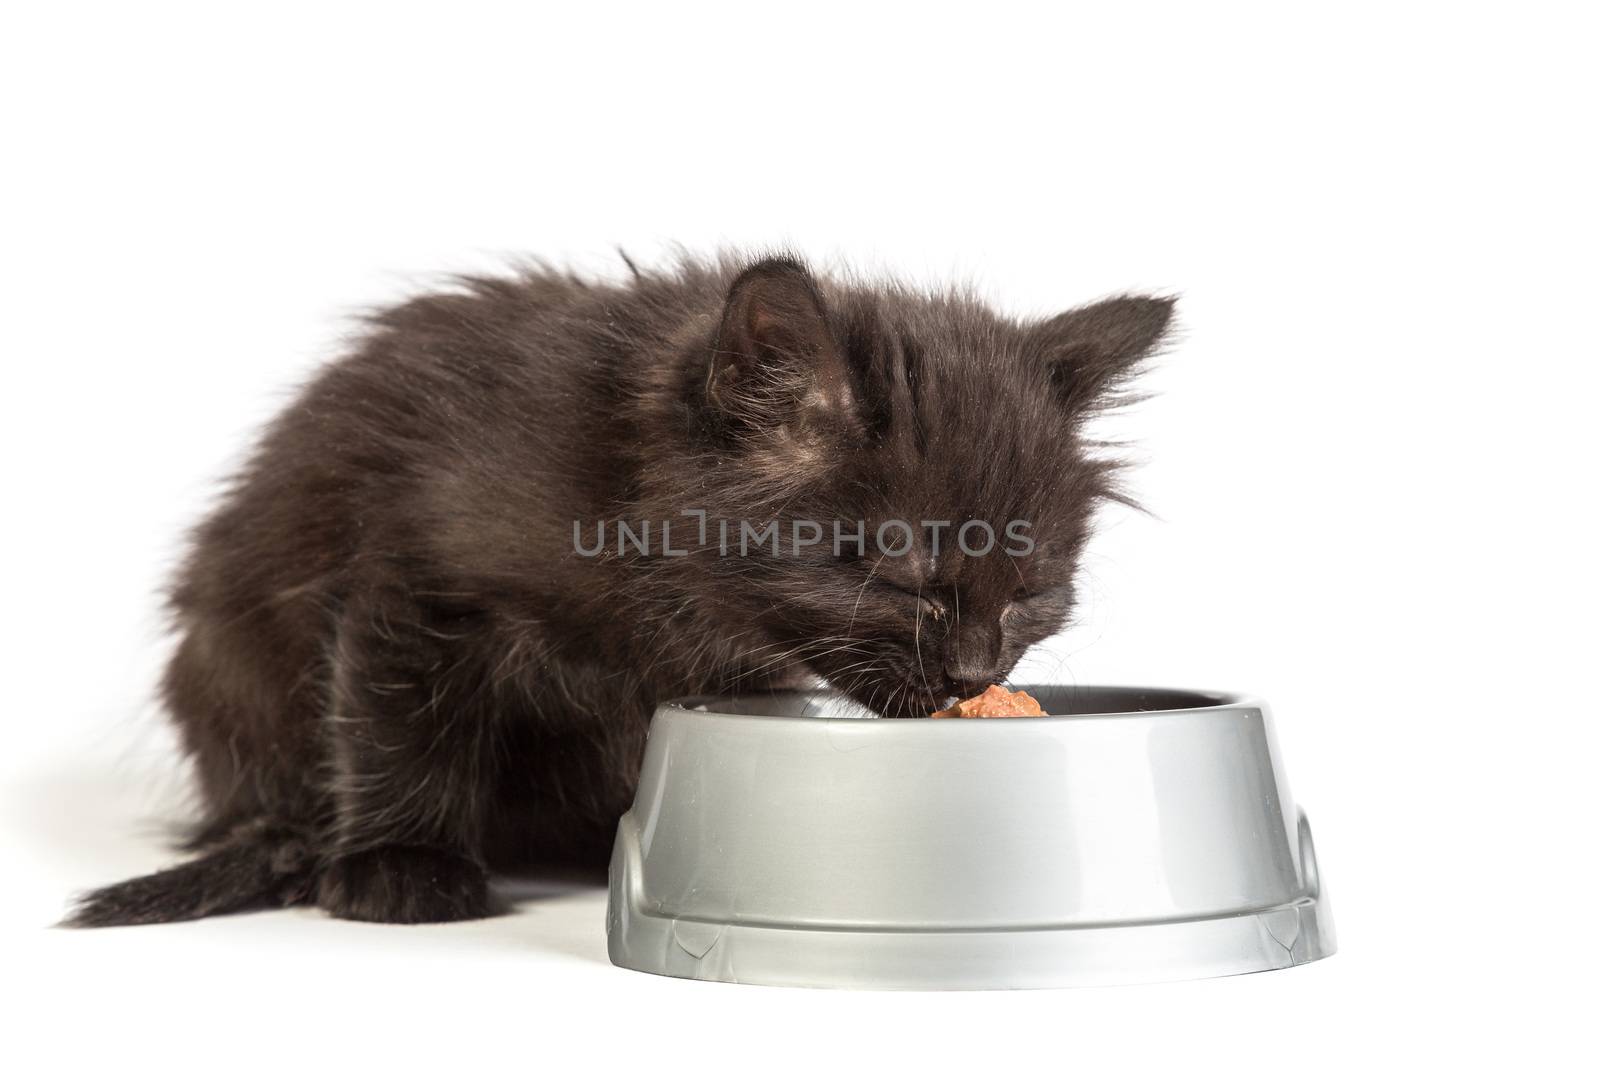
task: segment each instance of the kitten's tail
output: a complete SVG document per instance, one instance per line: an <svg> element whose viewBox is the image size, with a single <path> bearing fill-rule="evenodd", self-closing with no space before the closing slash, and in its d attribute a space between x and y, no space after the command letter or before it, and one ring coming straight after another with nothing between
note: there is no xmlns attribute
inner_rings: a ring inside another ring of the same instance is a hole
<svg viewBox="0 0 1600 1067"><path fill-rule="evenodd" d="M257 819L234 826L222 834L206 835L212 842L197 858L170 868L95 890L82 897L61 925L81 927L119 926L190 920L233 911L292 905L310 900L315 890L317 855L310 833L274 820Z"/></svg>

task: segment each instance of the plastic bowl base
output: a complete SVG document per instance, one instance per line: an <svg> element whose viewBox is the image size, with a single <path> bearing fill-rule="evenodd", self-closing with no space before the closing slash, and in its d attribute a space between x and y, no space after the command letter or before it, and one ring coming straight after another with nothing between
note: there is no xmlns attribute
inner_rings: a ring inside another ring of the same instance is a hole
<svg viewBox="0 0 1600 1067"><path fill-rule="evenodd" d="M1136 924L1002 929L884 929L705 922L651 913L638 899L636 830L631 818L624 818L613 861L607 919L609 957L617 966L665 976L736 983L827 988L948 990L1047 988L1111 985L1216 977L1292 967L1324 958L1334 951L1331 923L1321 898L1307 899L1268 910Z"/></svg>

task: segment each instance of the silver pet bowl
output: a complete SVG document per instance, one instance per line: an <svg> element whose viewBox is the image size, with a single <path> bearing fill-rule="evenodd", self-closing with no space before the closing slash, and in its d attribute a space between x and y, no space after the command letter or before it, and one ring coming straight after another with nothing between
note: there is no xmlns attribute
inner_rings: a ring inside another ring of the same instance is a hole
<svg viewBox="0 0 1600 1067"><path fill-rule="evenodd" d="M619 966L665 975L732 982L844 988L1015 988L1109 984L1216 976L1290 967L1334 952L1332 921L1320 888L1309 825L1291 802L1264 702L1236 695L1168 690L1043 686L1031 688L1050 716L1013 719L880 719L823 691L671 702L658 709L652 724L636 800L621 820L611 866L607 922L610 959Z"/></svg>

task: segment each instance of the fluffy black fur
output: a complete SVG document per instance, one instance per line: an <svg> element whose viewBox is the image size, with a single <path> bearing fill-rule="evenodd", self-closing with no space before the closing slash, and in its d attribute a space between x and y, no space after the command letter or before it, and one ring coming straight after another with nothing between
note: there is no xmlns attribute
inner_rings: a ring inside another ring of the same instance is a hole
<svg viewBox="0 0 1600 1067"><path fill-rule="evenodd" d="M379 313L361 346L323 370L270 428L217 511L200 527L171 597L179 640L162 692L195 766L205 814L190 863L88 894L70 921L93 926L188 919L243 908L314 902L341 918L400 923L468 919L494 912L487 872L532 861L604 862L616 820L630 801L648 716L658 700L680 694L753 690L820 676L886 715L920 714L1002 678L1025 649L1069 620L1076 564L1098 502L1116 496L1113 465L1093 450L1084 429L1160 342L1172 310L1167 299L1120 297L1041 321L1015 322L969 297L818 277L794 257L686 262L613 285L538 268L510 278L477 278ZM763 522L925 520L1029 521L1034 553L970 556L921 543L906 556L818 547L721 555L714 530L717 518ZM575 551L573 522L591 544L598 522L650 520L652 551ZM707 512L711 544L693 545L685 508ZM658 543L664 519L673 523L674 556Z"/></svg>

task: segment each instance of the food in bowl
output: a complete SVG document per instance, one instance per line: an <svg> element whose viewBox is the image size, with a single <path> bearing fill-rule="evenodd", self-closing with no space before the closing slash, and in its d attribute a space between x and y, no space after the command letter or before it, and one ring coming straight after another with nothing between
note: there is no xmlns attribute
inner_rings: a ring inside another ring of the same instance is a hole
<svg viewBox="0 0 1600 1067"><path fill-rule="evenodd" d="M1013 692L1000 685L991 685L984 692L956 703L947 708L933 712L930 718L1038 717L1047 715L1037 700L1024 691Z"/></svg>

